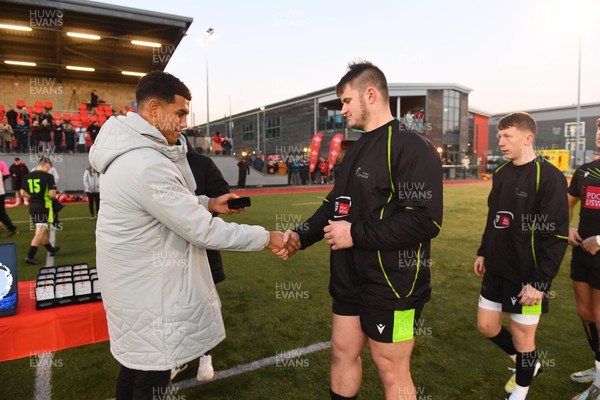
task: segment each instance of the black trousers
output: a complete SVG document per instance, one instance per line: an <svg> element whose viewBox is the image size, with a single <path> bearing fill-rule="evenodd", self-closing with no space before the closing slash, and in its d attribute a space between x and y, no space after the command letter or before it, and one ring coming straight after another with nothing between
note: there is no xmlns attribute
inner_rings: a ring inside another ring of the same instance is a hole
<svg viewBox="0 0 600 400"><path fill-rule="evenodd" d="M100 204L100 193L96 192L87 192L88 199L88 203L89 211L91 216L94 216L94 203L95 201L95 205L96 215L97 215L99 210Z"/></svg>
<svg viewBox="0 0 600 400"><path fill-rule="evenodd" d="M15 225L12 222L5 209L5 195L0 195L0 222L1 222L6 226L8 230L13 231L17 229ZM0 184L2 184L1 181Z"/></svg>
<svg viewBox="0 0 600 400"><path fill-rule="evenodd" d="M117 381L116 394L116 400L159 400L169 394L168 387L171 371L145 371L130 369L122 365Z"/></svg>

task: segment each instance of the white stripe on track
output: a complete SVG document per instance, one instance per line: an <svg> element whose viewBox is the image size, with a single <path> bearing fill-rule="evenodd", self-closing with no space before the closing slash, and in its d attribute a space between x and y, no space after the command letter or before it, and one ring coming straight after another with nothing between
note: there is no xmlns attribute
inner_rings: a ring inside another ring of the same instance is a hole
<svg viewBox="0 0 600 400"><path fill-rule="evenodd" d="M33 400L47 400L51 399L51 383L53 358L54 354L53 352L48 352L37 355L35 388Z"/></svg>

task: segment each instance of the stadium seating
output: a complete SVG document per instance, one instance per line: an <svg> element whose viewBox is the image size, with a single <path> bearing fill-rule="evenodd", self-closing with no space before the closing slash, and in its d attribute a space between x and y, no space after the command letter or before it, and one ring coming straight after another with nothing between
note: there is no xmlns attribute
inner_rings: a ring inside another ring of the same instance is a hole
<svg viewBox="0 0 600 400"><path fill-rule="evenodd" d="M45 102L44 105L44 109L48 110L52 110L53 107L53 103L51 102Z"/></svg>

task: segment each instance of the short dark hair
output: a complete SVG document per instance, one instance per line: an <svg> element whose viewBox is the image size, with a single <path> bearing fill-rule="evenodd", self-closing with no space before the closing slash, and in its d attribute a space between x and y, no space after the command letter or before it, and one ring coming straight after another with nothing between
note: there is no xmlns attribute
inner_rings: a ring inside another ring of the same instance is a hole
<svg viewBox="0 0 600 400"><path fill-rule="evenodd" d="M187 86L180 80L176 77L168 73L161 71L152 71L139 79L136 89L136 99L138 106L145 101L153 98L168 103L173 103L175 95L179 95L190 101L191 99L191 92Z"/></svg>
<svg viewBox="0 0 600 400"><path fill-rule="evenodd" d="M389 96L387 83L387 79L381 70L370 62L365 60L353 62L348 64L348 72L344 75L336 86L336 95L339 97L342 93L348 84L358 91L362 94L369 85L375 86L382 95L386 101L389 101Z"/></svg>
<svg viewBox="0 0 600 400"><path fill-rule="evenodd" d="M516 112L505 116L498 121L497 127L498 131L503 130L513 127L523 131L528 131L535 135L537 134L537 126L536 122L532 116L528 113L524 112Z"/></svg>

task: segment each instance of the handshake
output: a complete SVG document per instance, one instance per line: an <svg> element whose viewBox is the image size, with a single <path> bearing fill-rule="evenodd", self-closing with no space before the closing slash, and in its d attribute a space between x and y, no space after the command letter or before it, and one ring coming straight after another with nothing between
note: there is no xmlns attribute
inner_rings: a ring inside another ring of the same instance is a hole
<svg viewBox="0 0 600 400"><path fill-rule="evenodd" d="M285 233L274 231L269 232L270 234L270 239L267 248L271 250L273 254L277 255L281 260L286 260L297 252L301 248L300 238L298 234L288 229Z"/></svg>
<svg viewBox="0 0 600 400"><path fill-rule="evenodd" d="M288 230L284 233L274 231L270 232L270 240L267 247L282 260L286 260L297 252L301 247L300 237L295 231ZM328 220L329 225L324 227L324 238L334 251L353 247L354 245L351 233L351 223L344 221L334 221Z"/></svg>

